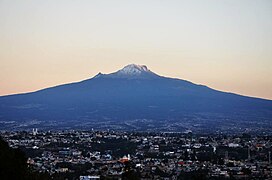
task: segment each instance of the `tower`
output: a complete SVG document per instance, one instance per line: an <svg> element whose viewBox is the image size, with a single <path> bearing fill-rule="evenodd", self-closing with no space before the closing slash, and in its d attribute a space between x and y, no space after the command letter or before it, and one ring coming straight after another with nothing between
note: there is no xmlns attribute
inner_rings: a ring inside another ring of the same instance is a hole
<svg viewBox="0 0 272 180"><path fill-rule="evenodd" d="M35 128L37 129L33 128L32 133L35 137L38 133L37 128Z"/></svg>
<svg viewBox="0 0 272 180"><path fill-rule="evenodd" d="M229 159L228 155L228 151L225 151L225 160L228 160Z"/></svg>
<svg viewBox="0 0 272 180"><path fill-rule="evenodd" d="M248 160L252 159L251 158L250 153L250 148L248 146Z"/></svg>
<svg viewBox="0 0 272 180"><path fill-rule="evenodd" d="M269 151L269 158L268 156L269 160L268 158L269 162L269 165L271 165L271 151Z"/></svg>
<svg viewBox="0 0 272 180"><path fill-rule="evenodd" d="M216 153L216 146L213 146L213 153Z"/></svg>

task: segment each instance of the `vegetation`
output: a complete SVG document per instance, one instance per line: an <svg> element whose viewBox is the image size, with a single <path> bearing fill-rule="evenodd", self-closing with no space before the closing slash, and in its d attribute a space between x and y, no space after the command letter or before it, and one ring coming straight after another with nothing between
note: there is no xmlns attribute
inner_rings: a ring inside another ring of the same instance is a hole
<svg viewBox="0 0 272 180"><path fill-rule="evenodd" d="M49 179L49 175L48 174L40 173L33 172L29 166L28 168L27 162L27 158L26 158L24 153L19 149L13 149L9 147L7 142L3 141L0 137L0 174L1 180L35 180L37 179L42 180Z"/></svg>

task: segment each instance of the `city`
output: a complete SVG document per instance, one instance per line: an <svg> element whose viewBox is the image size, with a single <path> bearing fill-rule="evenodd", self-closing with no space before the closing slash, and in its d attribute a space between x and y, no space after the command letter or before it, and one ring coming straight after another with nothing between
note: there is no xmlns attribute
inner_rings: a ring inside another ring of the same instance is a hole
<svg viewBox="0 0 272 180"><path fill-rule="evenodd" d="M0 0L0 180L272 180L272 0L172 0L168 1L156 0L139 0L135 1L119 0L64 0L60 1L48 0Z"/></svg>
<svg viewBox="0 0 272 180"><path fill-rule="evenodd" d="M171 180L178 179L272 179L272 173L271 155L272 147L272 135L254 136L248 134L232 135L213 134L211 135L197 135L189 131L185 133L169 132L154 133L142 132L88 131L39 131L33 128L33 131L10 132L2 131L1 135L4 140L8 142L10 147L21 149L26 155L28 159L26 163L38 173L45 173L50 177L56 179L127 179L167 179Z"/></svg>

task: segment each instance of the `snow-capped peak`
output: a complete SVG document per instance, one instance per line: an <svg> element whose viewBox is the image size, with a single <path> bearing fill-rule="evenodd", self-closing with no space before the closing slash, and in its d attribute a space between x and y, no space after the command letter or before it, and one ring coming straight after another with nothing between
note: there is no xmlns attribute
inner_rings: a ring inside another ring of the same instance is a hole
<svg viewBox="0 0 272 180"><path fill-rule="evenodd" d="M150 70L146 67L148 66L142 65L131 64L126 66L125 67L117 72L118 74L129 75L139 75L143 73L144 72L150 72Z"/></svg>
<svg viewBox="0 0 272 180"><path fill-rule="evenodd" d="M114 78L131 79L150 79L159 78L160 76L154 73L147 68L147 66L143 65L129 64L122 69L112 73L108 74L104 74L100 73L95 76L94 78Z"/></svg>

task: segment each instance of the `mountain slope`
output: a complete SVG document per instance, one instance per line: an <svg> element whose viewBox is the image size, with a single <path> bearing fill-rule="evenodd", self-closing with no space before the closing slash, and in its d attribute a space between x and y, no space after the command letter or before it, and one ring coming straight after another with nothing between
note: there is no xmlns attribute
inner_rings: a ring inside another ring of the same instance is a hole
<svg viewBox="0 0 272 180"><path fill-rule="evenodd" d="M151 122L146 124L159 128L157 122L162 122L161 128L173 124L179 124L180 129L192 129L196 124L204 129L214 123L219 129L223 126L234 124L255 123L256 128L263 128L263 124L257 127L256 121L271 124L272 118L272 101L261 99L242 96L234 94L217 91L202 85L197 85L187 81L163 77L156 74L149 70L146 66L132 65L128 65L121 70L110 74L99 74L92 78L80 82L57 86L31 93L7 96L0 97L0 121L5 121L5 128L9 121L24 122L24 123L35 120L40 126L42 122L56 122L52 127L58 124L64 124L68 127L73 127L75 122L89 125L85 126L90 128L107 121L112 129L117 123L119 128L125 123L130 127L141 129L142 123L135 126L134 122L148 118Z"/></svg>

